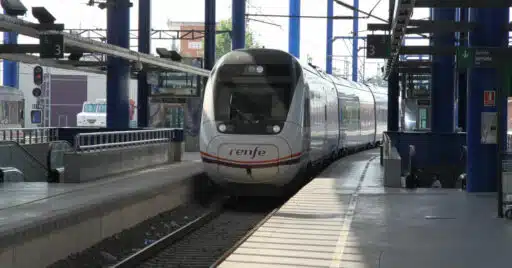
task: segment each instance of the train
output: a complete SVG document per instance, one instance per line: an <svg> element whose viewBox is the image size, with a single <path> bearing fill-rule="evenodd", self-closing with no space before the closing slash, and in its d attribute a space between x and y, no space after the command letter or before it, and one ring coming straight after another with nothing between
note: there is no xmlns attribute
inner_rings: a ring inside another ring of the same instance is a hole
<svg viewBox="0 0 512 268"><path fill-rule="evenodd" d="M235 50L228 53L219 59L212 70L204 90L203 107L200 132L200 153L205 172L216 186L232 195L243 196L281 196L286 189L312 170L325 165L353 151L374 147L381 144L383 133L387 128L387 88L354 82L328 74L311 64L302 62L289 53L275 49L260 48Z"/></svg>

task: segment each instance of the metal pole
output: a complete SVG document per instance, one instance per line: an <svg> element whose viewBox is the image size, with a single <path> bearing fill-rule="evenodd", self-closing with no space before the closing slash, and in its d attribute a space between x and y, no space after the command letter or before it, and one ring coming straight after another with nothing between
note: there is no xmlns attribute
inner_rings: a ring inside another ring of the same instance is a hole
<svg viewBox="0 0 512 268"><path fill-rule="evenodd" d="M142 53L149 54L151 47L151 0L140 0L139 3L139 16L138 43L138 51ZM138 73L138 82L137 105L137 119L138 127L144 128L149 126L149 92L150 88L147 82L147 72L143 70Z"/></svg>
<svg viewBox="0 0 512 268"><path fill-rule="evenodd" d="M334 5L334 0L327 0L327 17L329 17L327 20L327 28L326 49L326 71L328 74L332 74L333 54L333 18L332 20Z"/></svg>
<svg viewBox="0 0 512 268"><path fill-rule="evenodd" d="M245 48L245 22L246 4L246 0L232 0L232 48L233 50Z"/></svg>
<svg viewBox="0 0 512 268"><path fill-rule="evenodd" d="M353 17L354 15L353 24L353 35L352 58L352 80L356 82L358 81L358 55L359 27L359 15L357 10L359 9L359 0L354 0L354 4Z"/></svg>
<svg viewBox="0 0 512 268"><path fill-rule="evenodd" d="M128 61L124 59L108 56L107 73L107 128L122 129L129 129L129 93L130 65ZM108 0L107 15L107 43L125 48L129 48L130 34L129 36L130 14L130 0Z"/></svg>
<svg viewBox="0 0 512 268"><path fill-rule="evenodd" d="M300 57L300 37L301 39L300 30L300 24L301 4L301 0L290 0L289 3L289 53L293 55L298 58Z"/></svg>
<svg viewBox="0 0 512 268"><path fill-rule="evenodd" d="M216 46L216 0L205 0L205 34L204 61L203 65L205 69L210 70L213 68L215 60L216 54L215 56L216 50L215 52Z"/></svg>

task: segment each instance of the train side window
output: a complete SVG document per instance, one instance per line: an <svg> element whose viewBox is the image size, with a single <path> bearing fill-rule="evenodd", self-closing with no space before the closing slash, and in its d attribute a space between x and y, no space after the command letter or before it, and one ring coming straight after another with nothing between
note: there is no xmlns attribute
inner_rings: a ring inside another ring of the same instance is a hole
<svg viewBox="0 0 512 268"><path fill-rule="evenodd" d="M307 92L306 95L304 103L304 116L303 121L304 119L303 126L306 127L310 127L310 103L309 92Z"/></svg>

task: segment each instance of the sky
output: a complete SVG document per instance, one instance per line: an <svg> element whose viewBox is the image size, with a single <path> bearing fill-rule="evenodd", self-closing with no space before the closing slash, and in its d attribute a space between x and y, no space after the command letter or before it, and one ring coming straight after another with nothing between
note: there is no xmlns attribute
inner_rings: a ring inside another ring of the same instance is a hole
<svg viewBox="0 0 512 268"><path fill-rule="evenodd" d="M87 0L44 0L44 5L56 18L58 23L64 23L66 28L106 28L106 11L95 7L90 7L86 5ZM204 0L152 0L152 29L168 29L167 24L168 20L179 22L183 21L204 22ZM301 19L301 58L311 57L314 64L325 69L326 55L326 19ZM253 17L257 20L263 20L280 26L276 26L249 20L249 27L255 34L257 42L268 48L288 50L288 18L277 18ZM259 14L269 14L288 15L289 0L248 0L246 13ZM334 43L334 66L344 73L344 67L349 67L347 72L350 72L352 40L339 40ZM327 10L327 0L301 0L301 15L326 16ZM373 15L387 19L388 13L388 0L360 0L360 10L368 12L374 8ZM363 48L358 54L360 66L365 66L365 77L376 75L379 69L383 64L383 60L364 59L365 52ZM352 34L352 20L334 20L334 36L347 36ZM231 0L217 0L217 22L231 17ZM134 5L131 11L131 29L137 29L138 19L138 0L132 0ZM353 16L352 11L344 7L334 4L334 16ZM375 19L360 19L359 26L360 36L367 35L366 27L367 23L380 23ZM152 45L152 52L158 47L170 47L171 40L153 40ZM415 9L413 18L418 19L427 18L429 14L428 9ZM41 5L42 0L21 0L27 8ZM18 43L38 43L36 39L21 36ZM36 22L29 11L24 20ZM426 41L415 41L416 45L425 45ZM364 42L360 41L359 46L364 48ZM352 0L344 0L349 4L353 4ZM136 40L132 40L132 45L136 45Z"/></svg>

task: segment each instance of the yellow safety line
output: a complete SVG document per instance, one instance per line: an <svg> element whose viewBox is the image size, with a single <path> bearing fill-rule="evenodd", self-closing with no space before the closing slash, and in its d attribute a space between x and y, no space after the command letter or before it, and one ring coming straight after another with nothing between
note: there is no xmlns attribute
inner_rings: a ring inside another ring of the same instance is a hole
<svg viewBox="0 0 512 268"><path fill-rule="evenodd" d="M350 232L351 224L353 220L358 199L358 195L357 193L352 196L349 204L347 213L344 219L344 223L341 230L332 259L330 266L330 268L337 268L341 267L341 264L344 253L344 251L348 238Z"/></svg>
<svg viewBox="0 0 512 268"><path fill-rule="evenodd" d="M343 258L344 252L349 234L352 222L354 217L359 195L360 190L370 164L376 157L376 156L370 159L367 163L361 175L358 185L356 189L352 195L344 218L344 222L339 236L331 263L329 268L337 268L341 267L341 263Z"/></svg>

